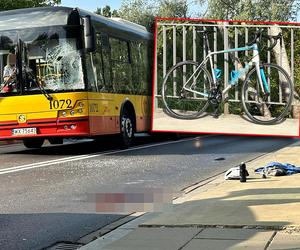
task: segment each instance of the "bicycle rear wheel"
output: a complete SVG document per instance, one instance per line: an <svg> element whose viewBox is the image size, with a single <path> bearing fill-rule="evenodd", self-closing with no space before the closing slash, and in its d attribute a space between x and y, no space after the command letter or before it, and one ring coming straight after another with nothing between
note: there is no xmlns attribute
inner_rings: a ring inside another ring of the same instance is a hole
<svg viewBox="0 0 300 250"><path fill-rule="evenodd" d="M290 78L285 70L281 67L277 65L273 64L263 64L262 67L264 73L268 84L269 91L269 95L263 92L258 79L256 68L253 68L248 74L243 84L242 90L242 94L241 98L244 110L247 116L254 122L258 124L270 125L278 123L283 121L288 114L291 106L293 94L293 85Z"/></svg>
<svg viewBox="0 0 300 250"><path fill-rule="evenodd" d="M208 101L208 97L207 97L213 81L211 76L207 69L203 67L197 67L200 65L196 62L192 61L185 61L178 63L171 68L166 75L163 81L162 88L162 96L165 107L167 114L173 117L181 119L195 119L199 117L207 108L209 104ZM187 88L191 90L182 89L186 82L187 84ZM192 90L198 92L203 93L202 95L191 91Z"/></svg>

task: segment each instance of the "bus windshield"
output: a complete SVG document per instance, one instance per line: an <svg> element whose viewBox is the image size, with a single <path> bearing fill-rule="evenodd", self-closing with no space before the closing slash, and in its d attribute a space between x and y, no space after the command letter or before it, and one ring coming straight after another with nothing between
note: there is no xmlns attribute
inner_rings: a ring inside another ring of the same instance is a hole
<svg viewBox="0 0 300 250"><path fill-rule="evenodd" d="M55 27L17 30L0 32L0 57L1 95L20 94L25 94L40 93L41 88L50 93L58 92L82 90L85 88L83 76L81 53L81 47L80 30L78 26L68 26L66 27ZM21 40L22 42L22 48L21 53L19 46ZM21 77L15 77L21 71ZM18 65L22 65L20 70Z"/></svg>

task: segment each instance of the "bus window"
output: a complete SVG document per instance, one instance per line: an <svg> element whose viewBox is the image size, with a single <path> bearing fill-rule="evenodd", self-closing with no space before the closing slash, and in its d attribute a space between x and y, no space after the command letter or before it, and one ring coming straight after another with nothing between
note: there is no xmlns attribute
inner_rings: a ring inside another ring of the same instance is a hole
<svg viewBox="0 0 300 250"><path fill-rule="evenodd" d="M95 56L94 61L96 68L97 72L98 84L98 88L100 92L105 92L107 93L112 92L113 88L112 86L111 75L111 70L110 55L109 44L108 35L106 34L100 33L102 34L97 34L97 40Z"/></svg>
<svg viewBox="0 0 300 250"><path fill-rule="evenodd" d="M131 45L131 50L133 69L133 81L135 89L135 93L138 94L148 94L148 69L149 69L147 57L147 47L145 43L143 42L138 41L136 42L132 42Z"/></svg>
<svg viewBox="0 0 300 250"><path fill-rule="evenodd" d="M4 74L7 73L12 70L5 70L7 67L12 68L16 66L15 64L16 62L13 63L13 65L10 65L9 61L9 57L10 53L11 55L15 54L15 44L17 40L17 36L16 33L12 33L9 35L0 35L0 92L2 93L11 92L13 91L7 91L7 83L9 82L5 82L5 78ZM12 80L11 83L13 82ZM15 93L15 88L14 91Z"/></svg>
<svg viewBox="0 0 300 250"><path fill-rule="evenodd" d="M10 31L1 32L0 54L2 58L1 67L2 72L6 62L6 58L9 53L16 48L21 41L23 45L22 62L23 70L22 70L26 77L23 77L22 84L23 91L27 94L36 92L41 93L38 84L43 86L45 90L52 92L76 90L81 90L85 89L83 77L82 64L79 40L75 35L77 28L75 27L50 27L48 28L44 28L17 30L12 32ZM26 81L31 78L34 81ZM1 74L1 81L3 81L3 77Z"/></svg>
<svg viewBox="0 0 300 250"><path fill-rule="evenodd" d="M140 94L141 92L141 77L142 79L140 67L139 48L139 42L132 42L130 43L131 47L131 51L132 67L133 78L132 79L135 91L134 90L134 94Z"/></svg>
<svg viewBox="0 0 300 250"><path fill-rule="evenodd" d="M95 74L97 81L97 85L96 87L98 92L100 91L105 92L105 86L104 73L103 60L102 53L101 36L100 34L96 34L96 49L94 53L92 54L93 58L93 65Z"/></svg>
<svg viewBox="0 0 300 250"><path fill-rule="evenodd" d="M84 85L81 61L81 57L80 53L76 48L76 43L75 39L71 39L53 38L50 37L36 41L28 46L28 56L29 60L34 60L36 65L36 75L38 80L40 84L43 84L46 89L55 91L68 90L84 89Z"/></svg>
<svg viewBox="0 0 300 250"><path fill-rule="evenodd" d="M94 64L94 54L90 53L89 53L85 55L85 61L86 75L88 83L88 91L98 92L97 79L97 72L96 67Z"/></svg>
<svg viewBox="0 0 300 250"><path fill-rule="evenodd" d="M118 93L130 93L128 94L134 93L134 87L132 81L132 70L130 61L129 44L127 41L121 40L114 38L110 37L109 39L111 54L112 75L113 87L114 91Z"/></svg>
<svg viewBox="0 0 300 250"><path fill-rule="evenodd" d="M149 65L148 54L148 46L146 42L141 42L139 47L140 63L142 79L142 87L143 93L141 94L149 94L148 91L149 87L147 86L151 85L151 81L149 81L149 73L151 74L151 66Z"/></svg>

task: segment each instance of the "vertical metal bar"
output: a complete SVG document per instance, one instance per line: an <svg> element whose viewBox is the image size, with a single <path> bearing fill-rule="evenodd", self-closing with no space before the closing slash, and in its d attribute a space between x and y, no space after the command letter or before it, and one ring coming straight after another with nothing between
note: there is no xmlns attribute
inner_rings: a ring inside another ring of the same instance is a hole
<svg viewBox="0 0 300 250"><path fill-rule="evenodd" d="M217 45L217 28L215 25L214 29L215 33L214 31L214 51L217 51L218 50ZM214 57L214 68L217 68L217 54L215 54Z"/></svg>
<svg viewBox="0 0 300 250"><path fill-rule="evenodd" d="M245 27L245 47L248 42L249 40L249 34L248 29L249 28ZM246 94L246 101L250 100L249 99L248 96L249 98L249 93L247 89ZM245 56L248 56L248 51L245 51Z"/></svg>
<svg viewBox="0 0 300 250"><path fill-rule="evenodd" d="M155 27L156 37L155 35L156 39L155 44L156 44L155 49L155 60L154 64L155 63L154 82L154 97L155 95L154 104L154 109L157 109L158 107L158 96L157 98L158 94L158 73L157 75L158 69L157 71L158 67L157 58L158 52L157 54L158 49L157 51L158 37L158 23L156 23Z"/></svg>
<svg viewBox="0 0 300 250"><path fill-rule="evenodd" d="M182 37L183 41L183 61L187 60L186 59L186 26L183 26L183 39ZM183 84L187 83L186 82L186 66L183 66Z"/></svg>
<svg viewBox="0 0 300 250"><path fill-rule="evenodd" d="M224 56L224 88L225 90L228 85L229 71L229 67L228 60L229 56L228 53L225 53ZM224 50L227 50L229 46L228 41L228 28L226 23L224 23ZM224 114L229 114L229 107L228 103L225 103L224 106ZM225 94L225 100L228 96L228 93Z"/></svg>
<svg viewBox="0 0 300 250"><path fill-rule="evenodd" d="M283 56L282 41L280 39L280 65L282 68ZM279 84L279 102L282 103L282 89ZM279 79L281 82L282 78L279 74Z"/></svg>
<svg viewBox="0 0 300 250"><path fill-rule="evenodd" d="M197 50L196 37L197 39L196 34L196 28L197 27L193 26L193 61L195 61L196 63L197 59Z"/></svg>
<svg viewBox="0 0 300 250"><path fill-rule="evenodd" d="M245 46L249 41L249 31L247 26L245 29ZM248 51L245 51L245 55L248 56Z"/></svg>
<svg viewBox="0 0 300 250"><path fill-rule="evenodd" d="M166 57L167 52L166 39L166 26L163 26L163 77L165 77L167 69L165 68L167 68L166 61L167 55Z"/></svg>
<svg viewBox="0 0 300 250"><path fill-rule="evenodd" d="M196 62L197 60L197 55L196 51L197 53L196 38L197 40L196 32L196 28L197 27L193 26L193 61ZM196 70L196 66L193 66L193 71L195 71ZM193 79L194 83L196 81L195 77L194 75ZM196 94L194 92L194 98L196 98Z"/></svg>
<svg viewBox="0 0 300 250"><path fill-rule="evenodd" d="M174 24L173 29L173 65L175 65L177 60L177 54L176 52L177 48L176 37L176 27ZM173 96L177 96L177 89L176 74L176 70L174 70L173 73Z"/></svg>
<svg viewBox="0 0 300 250"><path fill-rule="evenodd" d="M280 66L282 67L283 58L282 47L282 42L280 41L279 45L280 43Z"/></svg>
<svg viewBox="0 0 300 250"><path fill-rule="evenodd" d="M205 36L203 36L203 60L205 59L206 55L206 43ZM204 93L208 92L207 91L206 84L204 84L203 87ZM204 82L207 82L206 75L204 75ZM203 28L204 31L207 30L207 29L204 25ZM207 64L205 61L205 68L207 68Z"/></svg>
<svg viewBox="0 0 300 250"><path fill-rule="evenodd" d="M205 36L203 36L203 61L206 56L206 49ZM203 29L204 31L208 29L204 26Z"/></svg>
<svg viewBox="0 0 300 250"><path fill-rule="evenodd" d="M235 48L238 48L238 29L236 26L234 30L235 38ZM238 70L238 63L237 59L238 57L238 53L236 50L235 55L235 59L234 63L235 67L235 70ZM235 89L235 100L238 100L238 84L236 84Z"/></svg>
<svg viewBox="0 0 300 250"><path fill-rule="evenodd" d="M267 82L270 90L270 77L269 77L271 72L270 71L270 67L268 67L268 72L267 70L268 75L267 78ZM267 55L267 63L270 63L271 61L271 52L272 51L268 50ZM268 97L268 100L270 103L271 99L271 90L270 93ZM270 41L268 38L267 45L269 48L270 46ZM270 34L270 28L267 29L268 35Z"/></svg>
<svg viewBox="0 0 300 250"><path fill-rule="evenodd" d="M294 30L295 29L291 28L291 74L290 76L293 84L294 86Z"/></svg>

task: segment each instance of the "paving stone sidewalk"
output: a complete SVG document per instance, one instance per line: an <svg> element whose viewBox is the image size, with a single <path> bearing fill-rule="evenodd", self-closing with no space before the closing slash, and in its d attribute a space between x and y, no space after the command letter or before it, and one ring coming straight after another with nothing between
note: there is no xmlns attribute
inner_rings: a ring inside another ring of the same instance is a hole
<svg viewBox="0 0 300 250"><path fill-rule="evenodd" d="M254 174L254 169L273 161L286 162L300 166L300 140L298 142L278 151L257 159L247 164L250 175L246 183L241 183L237 181L224 181L222 176L210 183L208 191L200 188L177 200L171 208L157 214L147 214L86 245L81 249L130 250L148 250L152 249L163 250L197 250L250 249L256 250L261 249L273 250L286 249L300 250L300 174L289 176L263 178L259 175Z"/></svg>

